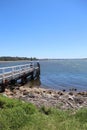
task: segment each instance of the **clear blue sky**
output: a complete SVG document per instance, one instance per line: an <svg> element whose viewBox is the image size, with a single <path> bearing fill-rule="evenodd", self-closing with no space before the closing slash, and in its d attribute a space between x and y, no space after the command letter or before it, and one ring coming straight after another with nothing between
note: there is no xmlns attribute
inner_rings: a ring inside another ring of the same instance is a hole
<svg viewBox="0 0 87 130"><path fill-rule="evenodd" d="M82 58L87 57L87 0L0 0L0 56L16 56L44 58Z"/></svg>

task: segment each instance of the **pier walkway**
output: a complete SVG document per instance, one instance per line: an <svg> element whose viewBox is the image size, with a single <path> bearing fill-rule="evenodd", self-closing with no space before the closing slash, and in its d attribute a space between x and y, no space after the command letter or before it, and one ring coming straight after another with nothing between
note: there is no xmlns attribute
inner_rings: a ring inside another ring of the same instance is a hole
<svg viewBox="0 0 87 130"><path fill-rule="evenodd" d="M30 62L32 63L20 65L7 67L1 67L0 70L0 91L3 91L7 85L7 84L12 83L13 84L14 82L14 85L16 81L17 83L17 80L21 79L21 82L24 83L26 82L27 78L27 77L31 77L33 79L37 77L39 77L40 73L40 64L37 62L33 63L35 62Z"/></svg>

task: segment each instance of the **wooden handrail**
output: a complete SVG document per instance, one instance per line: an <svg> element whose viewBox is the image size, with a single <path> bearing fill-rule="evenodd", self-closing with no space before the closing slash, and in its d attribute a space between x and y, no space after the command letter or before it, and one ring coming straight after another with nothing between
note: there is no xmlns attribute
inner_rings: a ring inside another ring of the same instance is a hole
<svg viewBox="0 0 87 130"><path fill-rule="evenodd" d="M18 75L20 75L24 73L29 73L27 72L33 71L34 68L34 64L33 63L31 68L30 65L32 64L28 63L30 64L19 65L15 66L4 67L0 68L1 71L2 69L2 73L0 73L0 80L5 80L6 78L10 78L10 77L14 78ZM9 70L8 71L8 69L9 69Z"/></svg>

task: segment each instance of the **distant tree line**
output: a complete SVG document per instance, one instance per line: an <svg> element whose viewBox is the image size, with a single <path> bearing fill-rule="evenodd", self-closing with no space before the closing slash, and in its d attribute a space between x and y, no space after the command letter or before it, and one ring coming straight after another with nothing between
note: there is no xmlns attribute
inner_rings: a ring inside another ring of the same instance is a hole
<svg viewBox="0 0 87 130"><path fill-rule="evenodd" d="M32 58L22 57L14 57L6 56L2 56L1 58L0 56L0 61L17 61L21 60L19 61L24 60L28 60L32 61L33 60L37 60L37 58L33 57L35 58L30 57Z"/></svg>

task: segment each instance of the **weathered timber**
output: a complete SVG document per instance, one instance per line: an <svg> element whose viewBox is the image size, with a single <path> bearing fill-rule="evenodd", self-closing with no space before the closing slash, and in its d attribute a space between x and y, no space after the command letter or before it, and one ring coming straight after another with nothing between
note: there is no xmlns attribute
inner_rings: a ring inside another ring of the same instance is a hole
<svg viewBox="0 0 87 130"><path fill-rule="evenodd" d="M36 63L36 67L35 64L32 62L28 64L14 66L8 67L4 67L0 68L0 92L3 92L8 85L10 84L11 86L15 86L15 85L19 79L20 81L21 79L21 84L23 85L28 82L27 78L31 78L32 79L36 78L40 76L40 66L39 62Z"/></svg>

